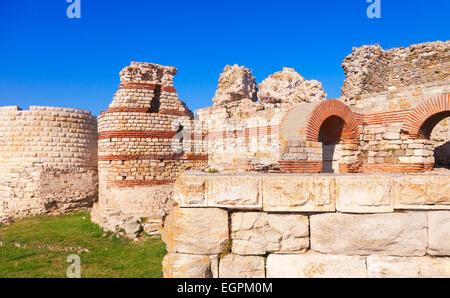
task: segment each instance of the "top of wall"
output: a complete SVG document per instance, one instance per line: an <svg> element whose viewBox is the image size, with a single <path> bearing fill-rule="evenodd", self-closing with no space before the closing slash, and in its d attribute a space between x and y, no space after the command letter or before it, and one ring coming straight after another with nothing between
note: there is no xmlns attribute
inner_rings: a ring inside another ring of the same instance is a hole
<svg viewBox="0 0 450 298"><path fill-rule="evenodd" d="M363 46L358 48L353 48L353 52L343 60L342 66L346 75L342 92L341 99L348 104L376 108L377 105L385 110L407 109L412 107L425 97L445 93L450 83L450 41L436 41L412 45L406 48L402 47L384 50L378 45ZM368 104L371 98L375 98L373 103ZM421 98L415 100L415 96Z"/></svg>
<svg viewBox="0 0 450 298"><path fill-rule="evenodd" d="M34 111L38 111L59 112L72 113L76 114L91 115L91 112L87 110L68 108L57 107L39 106L31 106L30 105L29 110L22 110L20 107L16 106L4 106L0 107L0 112L4 112L8 111L11 112L17 111L21 112Z"/></svg>

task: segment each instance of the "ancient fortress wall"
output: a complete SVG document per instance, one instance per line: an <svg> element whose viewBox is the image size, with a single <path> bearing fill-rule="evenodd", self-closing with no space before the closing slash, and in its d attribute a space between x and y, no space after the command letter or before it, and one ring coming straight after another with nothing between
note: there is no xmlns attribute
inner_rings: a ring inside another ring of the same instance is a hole
<svg viewBox="0 0 450 298"><path fill-rule="evenodd" d="M98 179L97 174L97 125L96 118L92 116L89 111L75 109L31 106L29 110L21 110L16 106L0 108L0 161L1 165L0 190L0 218L6 221L12 218L27 216L42 213L60 213L80 208L90 207L97 198Z"/></svg>
<svg viewBox="0 0 450 298"><path fill-rule="evenodd" d="M98 117L99 159L99 201L95 205L92 212L93 220L109 230L116 230L128 221L139 222L141 217L150 218L150 223L145 226L147 232L156 231L161 219L173 204L171 196L174 181L179 172L204 166L207 156L202 151L194 153L189 149L195 142L183 137L183 132L193 125L192 114L178 98L173 83L173 78L176 73L176 68L154 64L134 62L120 72L120 85L109 108Z"/></svg>
<svg viewBox="0 0 450 298"><path fill-rule="evenodd" d="M168 252L163 261L164 277L200 278L205 277L234 278L267 277L450 277L450 174L361 174L331 175L238 173L226 174L184 173L177 179L174 197L178 205L166 218L163 235Z"/></svg>
<svg viewBox="0 0 450 298"><path fill-rule="evenodd" d="M347 76L343 86L341 99L352 108L360 122L360 130L365 135L361 140L361 157L367 168L375 169L381 167L395 169L400 167L391 167L392 162L404 167L414 163L416 168L422 162L427 169L432 164L445 165L450 158L448 139L448 126L446 118L450 116L444 99L436 99L450 93L450 41L445 42L437 41L419 44L404 48L396 48L385 51L378 46L365 46L358 48L354 48L352 53L344 59L342 65ZM420 127L415 127L414 132L410 132L411 126L415 126L414 121L423 125L429 116L430 120L425 124L434 132L430 137L431 131L424 131L419 138L430 140L422 145L406 146L402 140L417 138L417 131ZM412 149L423 149L423 158L414 155Z"/></svg>

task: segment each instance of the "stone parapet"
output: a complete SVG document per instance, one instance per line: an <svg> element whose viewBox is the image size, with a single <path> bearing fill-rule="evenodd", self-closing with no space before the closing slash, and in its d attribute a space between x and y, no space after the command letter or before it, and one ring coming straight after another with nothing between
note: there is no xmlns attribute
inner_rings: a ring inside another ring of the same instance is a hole
<svg viewBox="0 0 450 298"><path fill-rule="evenodd" d="M217 277L222 278L301 277L450 277L449 253L450 249L450 207L444 186L450 183L450 174L352 174L330 175L238 173L221 173L213 174L186 172L177 179L174 196L177 207L171 211L164 224L163 236L168 252L163 263L164 277ZM420 195L411 196L406 189L419 189ZM223 205L217 205L217 198L227 198ZM255 202L251 209L247 200ZM426 183L434 179L440 183Z"/></svg>

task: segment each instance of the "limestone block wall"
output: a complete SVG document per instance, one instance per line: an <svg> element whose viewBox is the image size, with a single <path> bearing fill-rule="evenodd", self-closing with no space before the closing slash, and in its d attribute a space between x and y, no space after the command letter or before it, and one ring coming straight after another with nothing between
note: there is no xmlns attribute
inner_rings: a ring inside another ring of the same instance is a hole
<svg viewBox="0 0 450 298"><path fill-rule="evenodd" d="M179 99L173 84L173 78L177 71L174 67L145 63L133 62L120 72L120 85L109 108L98 117L99 159L99 201L95 205L92 212L92 220L109 230L118 230L129 220L138 221L143 216L157 223L173 205L171 197L173 184L179 172L189 169L205 168L207 156L203 150L201 135L197 151L190 150L196 140L190 140L194 123L192 114ZM157 224L151 229L157 229Z"/></svg>
<svg viewBox="0 0 450 298"><path fill-rule="evenodd" d="M168 252L163 261L164 277L242 278L251 277L450 277L450 174L357 174L332 175L235 173L229 174L184 173L177 179L175 190L175 199L178 205L167 216L163 231L163 239L166 244Z"/></svg>
<svg viewBox="0 0 450 298"><path fill-rule="evenodd" d="M227 108L214 106L208 108L197 110L197 118L199 122L203 124L203 128L206 136L206 144L210 167L216 168L220 170L248 170L257 166L274 164L279 161L281 156L279 138L279 129L281 120L287 109L284 107L256 111L250 115L236 115L230 114Z"/></svg>
<svg viewBox="0 0 450 298"><path fill-rule="evenodd" d="M76 209L90 207L97 198L98 179L97 168L97 122L95 117L88 111L64 108L30 106L30 110L22 110L15 106L0 108L0 218L6 219L45 213L60 213Z"/></svg>

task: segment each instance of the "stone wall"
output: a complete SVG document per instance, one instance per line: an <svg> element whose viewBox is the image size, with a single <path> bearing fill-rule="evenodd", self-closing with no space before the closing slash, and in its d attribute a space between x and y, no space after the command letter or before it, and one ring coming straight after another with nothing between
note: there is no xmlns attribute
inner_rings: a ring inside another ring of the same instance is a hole
<svg viewBox="0 0 450 298"><path fill-rule="evenodd" d="M351 54L345 58L342 64L346 77L342 91L341 99L348 104L374 112L382 112L404 110L417 106L422 101L433 96L442 94L450 91L450 41L443 42L436 41L412 45L406 48L395 48L388 50L383 50L379 45L365 46L354 48Z"/></svg>
<svg viewBox="0 0 450 298"><path fill-rule="evenodd" d="M0 108L0 214L4 222L12 218L28 216L43 213L61 213L77 209L90 207L97 198L98 189L97 162L97 125L96 118L91 116L90 112L76 109L31 106L29 110L21 110L16 106Z"/></svg>
<svg viewBox="0 0 450 298"><path fill-rule="evenodd" d="M184 173L176 181L175 198L178 206L167 216L163 231L163 239L166 244L168 252L163 261L164 277L213 277L226 278L263 277L450 277L450 174L427 174L402 175L384 174L360 175L252 174L218 174Z"/></svg>

